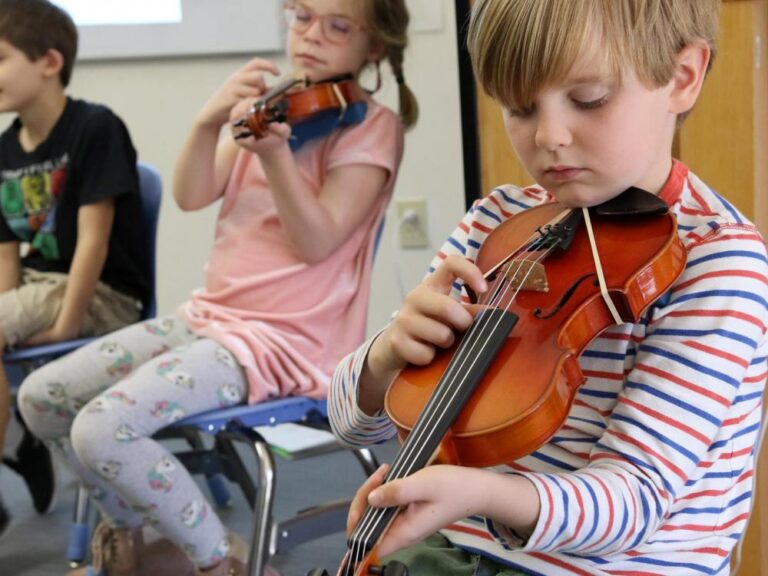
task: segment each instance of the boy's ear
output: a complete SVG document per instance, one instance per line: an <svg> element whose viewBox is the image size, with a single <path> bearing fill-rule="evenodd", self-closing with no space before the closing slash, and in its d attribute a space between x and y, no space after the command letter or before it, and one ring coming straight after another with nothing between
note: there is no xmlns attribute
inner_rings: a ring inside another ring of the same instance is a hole
<svg viewBox="0 0 768 576"><path fill-rule="evenodd" d="M670 112L677 114L682 114L689 111L695 103L701 91L711 55L709 45L704 40L698 40L682 48L676 57L676 67L672 82L672 90L670 94Z"/></svg>
<svg viewBox="0 0 768 576"><path fill-rule="evenodd" d="M48 77L58 77L64 65L64 58L60 51L53 49L49 49L45 54L38 59L39 63L41 64L44 75Z"/></svg>

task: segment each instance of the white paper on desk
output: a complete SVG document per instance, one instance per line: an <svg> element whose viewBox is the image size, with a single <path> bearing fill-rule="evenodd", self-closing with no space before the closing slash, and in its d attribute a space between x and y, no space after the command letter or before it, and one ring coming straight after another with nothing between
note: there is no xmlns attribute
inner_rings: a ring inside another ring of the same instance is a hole
<svg viewBox="0 0 768 576"><path fill-rule="evenodd" d="M335 439L332 433L314 428L291 423L286 423L273 426L263 426L254 428L272 446L289 453L297 452L328 445L335 443Z"/></svg>

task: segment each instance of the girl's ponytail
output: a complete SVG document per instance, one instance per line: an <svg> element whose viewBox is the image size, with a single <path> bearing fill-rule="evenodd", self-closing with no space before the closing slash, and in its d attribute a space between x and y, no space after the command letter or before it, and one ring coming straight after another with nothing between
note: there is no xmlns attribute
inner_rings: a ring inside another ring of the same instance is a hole
<svg viewBox="0 0 768 576"><path fill-rule="evenodd" d="M399 100L399 114L406 129L413 127L418 119L418 105L415 95L407 85L405 79L403 69L404 52L408 42L407 30L409 21L409 16L404 0L368 0L366 14L367 25L373 40L380 42L384 45L385 53L398 86Z"/></svg>
<svg viewBox="0 0 768 576"><path fill-rule="evenodd" d="M419 112L418 103L414 94L405 81L403 69L404 47L391 47L388 51L388 59L398 86L399 102L399 114L406 130L408 130L416 124Z"/></svg>

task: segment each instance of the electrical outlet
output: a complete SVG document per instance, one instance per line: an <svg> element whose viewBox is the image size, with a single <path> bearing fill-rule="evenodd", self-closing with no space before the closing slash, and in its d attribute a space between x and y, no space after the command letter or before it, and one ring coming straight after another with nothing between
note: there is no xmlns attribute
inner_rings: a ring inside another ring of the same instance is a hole
<svg viewBox="0 0 768 576"><path fill-rule="evenodd" d="M396 208L400 248L427 248L429 244L427 225L427 206L425 198L413 198L396 199Z"/></svg>

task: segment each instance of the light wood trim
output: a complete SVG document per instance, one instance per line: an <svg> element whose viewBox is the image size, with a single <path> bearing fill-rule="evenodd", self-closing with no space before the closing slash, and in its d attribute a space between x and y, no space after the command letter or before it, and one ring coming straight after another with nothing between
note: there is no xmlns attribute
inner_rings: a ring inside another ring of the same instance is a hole
<svg viewBox="0 0 768 576"><path fill-rule="evenodd" d="M754 99L752 67L744 63L754 61L754 35L744 32L753 29L754 2L750 1L724 3L721 14L721 29L716 60L693 111L684 124L679 134L677 154L705 183L726 197L749 218L754 218L754 189L755 159L753 150L755 134L755 127L752 114Z"/></svg>
<svg viewBox="0 0 768 576"><path fill-rule="evenodd" d="M768 237L768 0L760 0L756 3L753 21L754 25L755 41L759 43L755 48L756 54L759 60L759 67L755 66L754 73L755 97L754 122L755 127L754 142L755 151L754 156L758 160L755 169L755 220L763 235ZM764 534L768 540L768 529Z"/></svg>
<svg viewBox="0 0 768 576"><path fill-rule="evenodd" d="M766 474L768 474L768 450L765 446L765 441L756 468L756 475L754 489L754 503L748 527L742 545L742 557L738 571L733 573L733 576L768 576L768 556L765 552L765 543L768 538L768 491ZM765 423L766 413L764 408L763 420Z"/></svg>
<svg viewBox="0 0 768 576"><path fill-rule="evenodd" d="M524 169L513 150L506 133L500 108L497 102L488 96L479 86L477 91L478 111L478 120L480 127L480 147L482 196L487 195L496 186L509 183L521 186L527 186L534 182Z"/></svg>
<svg viewBox="0 0 768 576"><path fill-rule="evenodd" d="M759 59L753 67L753 107L754 145L753 156L756 160L754 171L754 220L764 235L768 235L768 0L753 0L752 4L753 42L753 57ZM765 550L765 544L768 540L768 449L765 441L757 464L754 488L754 504L748 528L743 540L741 565L735 576L768 576L768 555ZM763 421L766 426L766 405L768 400L764 394L764 411ZM759 45L754 44L759 37Z"/></svg>

